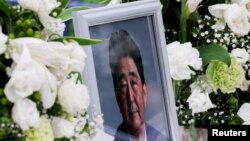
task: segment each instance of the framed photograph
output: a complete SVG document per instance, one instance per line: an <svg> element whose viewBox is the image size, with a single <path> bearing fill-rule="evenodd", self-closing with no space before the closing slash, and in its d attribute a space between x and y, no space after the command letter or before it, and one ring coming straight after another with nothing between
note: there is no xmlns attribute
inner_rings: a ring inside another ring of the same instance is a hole
<svg viewBox="0 0 250 141"><path fill-rule="evenodd" d="M177 120L175 103L170 74L161 12L161 5L159 1L155 0L146 0L128 3L91 9L73 13L73 19L76 36L103 40L102 43L91 46L82 46L88 56L85 69L83 73L83 79L88 87L91 98L90 117L94 114L103 114L104 122L104 132L114 137L115 141L121 140L125 141L129 141L135 138L141 140L147 139L149 141L179 141L179 129Z"/></svg>

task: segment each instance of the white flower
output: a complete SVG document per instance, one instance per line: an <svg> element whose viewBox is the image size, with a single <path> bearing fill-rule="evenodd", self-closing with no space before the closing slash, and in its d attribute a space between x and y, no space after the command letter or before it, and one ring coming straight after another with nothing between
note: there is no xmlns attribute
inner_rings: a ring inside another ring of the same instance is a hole
<svg viewBox="0 0 250 141"><path fill-rule="evenodd" d="M212 26L213 29L216 29L220 31L224 30L226 26L226 24L224 20L217 20L219 21L215 21L217 22L213 25Z"/></svg>
<svg viewBox="0 0 250 141"><path fill-rule="evenodd" d="M28 99L20 99L14 103L14 105L12 109L12 119L20 126L22 130L26 130L30 128L31 127L35 127L35 128L39 127L40 122L39 113L36 107L36 104L30 100Z"/></svg>
<svg viewBox="0 0 250 141"><path fill-rule="evenodd" d="M238 48L234 49L231 51L232 56L236 59L237 62L241 64L245 64L249 59L249 55L247 51L243 48L244 49Z"/></svg>
<svg viewBox="0 0 250 141"><path fill-rule="evenodd" d="M41 13L40 15L39 13L39 18L44 27L43 34L45 35L43 36L47 38L49 37L53 34L59 34L56 36L60 35L58 36L63 36L63 33L66 26L65 27L65 23L63 23L61 19L57 19L50 16L45 13Z"/></svg>
<svg viewBox="0 0 250 141"><path fill-rule="evenodd" d="M187 4L189 9L190 14L191 13L195 11L202 0L187 0Z"/></svg>
<svg viewBox="0 0 250 141"><path fill-rule="evenodd" d="M2 28L0 24L0 55L5 52L6 48L6 45L5 44L8 38L5 34L2 33Z"/></svg>
<svg viewBox="0 0 250 141"><path fill-rule="evenodd" d="M193 109L192 110L192 114L202 112L204 112L211 108L213 108L216 106L214 105L213 105L209 97L209 95L200 89L198 88L192 90L192 93L187 100L188 104L189 104L189 108Z"/></svg>
<svg viewBox="0 0 250 141"><path fill-rule="evenodd" d="M201 75L203 76L198 76L197 80L193 83L190 86L192 94L191 94L187 100L187 101L189 104L189 108L191 108L193 114L196 113L207 111L209 109L215 107L214 103L213 105L209 97L209 94L213 91L212 88L209 84L207 79L205 75Z"/></svg>
<svg viewBox="0 0 250 141"><path fill-rule="evenodd" d="M203 93L210 94L212 91L213 93L213 90L209 83L207 78L206 75L199 75L196 80L197 81L193 82L190 86L192 92L193 91L196 89L200 89Z"/></svg>
<svg viewBox="0 0 250 141"><path fill-rule="evenodd" d="M19 58L18 52L22 52L18 50L22 50L23 46L27 46L30 50L33 61L34 60L48 67L51 72L58 77L58 79L69 74L69 73L73 71L77 71L82 72L83 69L85 65L86 54L77 42L68 42L64 44L60 42L46 42L42 40L33 38L20 38L16 39L10 41L10 47L15 48L16 52L17 52L14 58L18 58L16 60L20 59Z"/></svg>
<svg viewBox="0 0 250 141"><path fill-rule="evenodd" d="M18 0L18 2L23 8L31 10L35 12L42 13L44 13L49 14L53 9L57 8L60 4L60 3L56 1L58 0Z"/></svg>
<svg viewBox="0 0 250 141"><path fill-rule="evenodd" d="M224 11L230 6L227 4L217 4L215 5L209 6L208 9L211 15L212 15L218 18L223 18L224 16Z"/></svg>
<svg viewBox="0 0 250 141"><path fill-rule="evenodd" d="M250 19L250 0L233 0L230 2L235 3L239 4L241 7L242 7L248 11L248 16Z"/></svg>
<svg viewBox="0 0 250 141"><path fill-rule="evenodd" d="M238 84L237 88L240 88L241 91L248 91L249 87L249 85L248 81L244 78L241 82L241 83Z"/></svg>
<svg viewBox="0 0 250 141"><path fill-rule="evenodd" d="M172 43L167 45L168 57L169 57L170 69L171 77L176 80L190 79L192 74L196 73L189 68L190 66L196 70L198 70L201 68L202 62L201 58L199 58L199 53L197 49L193 48L191 43L190 42L182 44L181 45L180 43L176 41Z"/></svg>
<svg viewBox="0 0 250 141"><path fill-rule="evenodd" d="M57 60L55 60L53 65L55 66L52 72L57 73L62 73L67 74L73 71L82 72L85 65L85 60L87 56L83 50L77 42L68 42L60 46L61 45L55 45L59 43L53 42L49 42L49 46L56 52L58 53L58 57L59 56ZM64 56L60 55L63 54L64 54Z"/></svg>
<svg viewBox="0 0 250 141"><path fill-rule="evenodd" d="M54 104L56 98L57 90L57 80L56 76L53 75L46 67L41 65L37 63L36 62L37 67L38 65L40 69L41 79L43 82L41 88L40 87L39 91L41 94L41 100L44 108L46 109L51 108Z"/></svg>
<svg viewBox="0 0 250 141"><path fill-rule="evenodd" d="M248 34L248 33L250 29L250 24L248 20L248 15L247 10L246 10L237 4L233 3L235 4L218 4L211 6L208 7L210 14L218 18L224 18L225 21L231 30L236 34L240 36L244 36L244 35Z"/></svg>
<svg viewBox="0 0 250 141"><path fill-rule="evenodd" d="M248 18L247 11L241 7L237 4L231 4L226 10L225 9L224 18L227 24L234 33L238 35L243 36L249 33L250 27L249 19Z"/></svg>
<svg viewBox="0 0 250 141"><path fill-rule="evenodd" d="M80 84L76 82L77 78L77 75L75 74L76 75L72 75L70 79L66 79L63 83L59 89L58 96L59 103L60 103L64 110L72 115L74 115L78 113L83 113L87 110L90 100L88 93L87 87L84 85Z"/></svg>
<svg viewBox="0 0 250 141"><path fill-rule="evenodd" d="M15 81L17 80L10 81L15 85L25 85L26 87L23 88L28 88L30 95L31 94L30 92L36 90L40 91L43 105L46 109L51 107L54 104L56 96L57 90L57 79L48 69L45 65L46 65L51 62L53 62L53 56L57 56L57 58L59 58L58 53L47 47L47 42L44 41L39 39L31 38L19 38L10 41L10 48L13 48L12 55L11 54L13 61L19 64L14 68L12 68L13 70L12 74L14 75L17 70L21 70L21 68L24 68L33 70L38 74L32 73L19 73L23 75L26 74L30 77L33 76L37 76L39 81L42 81L39 83L40 82L35 82L35 80L31 81L30 79L24 79L21 81ZM33 90L29 88L33 85L37 85L40 84L38 89ZM30 51L30 55L29 52L22 56L22 52L26 52L24 51L26 50ZM10 87L6 87L10 89L9 90L9 91L13 91L14 90ZM17 62L23 62L21 67L20 63ZM26 83L21 82L23 81L26 82ZM25 60L26 61L21 61L21 60ZM27 83L27 87L25 84ZM30 75L33 74L35 75ZM27 91L26 94L28 93Z"/></svg>
<svg viewBox="0 0 250 141"><path fill-rule="evenodd" d="M248 124L249 126L250 122L250 110L249 112L250 107L250 103L244 103L240 108L237 113L237 115L243 119L244 121L243 125L244 124Z"/></svg>
<svg viewBox="0 0 250 141"><path fill-rule="evenodd" d="M24 48L23 52L21 55L20 59L17 63L17 65L14 71L12 72L11 77L9 81L6 85L4 90L5 94L9 101L14 102L18 100L18 99L25 98L30 95L35 91L39 90L41 87L42 81L41 83L40 76L40 75L38 71L32 64L32 62L29 51L27 48Z"/></svg>
<svg viewBox="0 0 250 141"><path fill-rule="evenodd" d="M64 137L69 138L73 136L74 134L74 128L73 124L69 121L62 118L57 117L53 117L52 120L52 126L55 138L60 138Z"/></svg>
<svg viewBox="0 0 250 141"><path fill-rule="evenodd" d="M114 5L122 3L121 2L121 0L112 0L106 5L110 6L108 5Z"/></svg>

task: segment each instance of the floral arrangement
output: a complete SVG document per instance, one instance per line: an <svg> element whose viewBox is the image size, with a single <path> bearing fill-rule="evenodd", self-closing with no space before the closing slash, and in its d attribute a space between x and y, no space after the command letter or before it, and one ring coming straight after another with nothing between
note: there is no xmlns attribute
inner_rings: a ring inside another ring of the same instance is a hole
<svg viewBox="0 0 250 141"><path fill-rule="evenodd" d="M60 2L55 0L18 0L18 4L13 5L4 0L0 0L0 100L0 140L31 141L75 140L82 141L90 140L98 131L103 125L102 115L95 115L93 120L89 122L87 109L90 103L90 99L87 87L82 82L81 73L85 64L86 55L79 45L87 45L100 43L100 40L95 40L62 36L65 29L65 21L71 19L71 11L86 9L85 7L66 8L70 0L61 0Z"/></svg>
<svg viewBox="0 0 250 141"><path fill-rule="evenodd" d="M176 101L177 112L179 124L192 128L195 127L206 127L209 125L233 125L250 124L250 119L249 111L250 107L249 83L250 77L250 62L249 58L250 48L250 38L249 34L250 28L249 16L250 12L250 1L244 0L213 0L209 1L195 0L181 0L177 1L164 1L163 4L164 23L166 28L166 37L171 76L173 81L173 85Z"/></svg>

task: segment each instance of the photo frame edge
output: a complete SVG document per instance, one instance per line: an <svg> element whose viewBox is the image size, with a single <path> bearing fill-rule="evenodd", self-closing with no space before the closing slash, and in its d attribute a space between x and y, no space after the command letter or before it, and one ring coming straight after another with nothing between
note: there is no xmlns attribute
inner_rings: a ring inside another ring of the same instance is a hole
<svg viewBox="0 0 250 141"><path fill-rule="evenodd" d="M178 123L174 100L175 101L173 90L171 89L172 87L171 75L167 70L169 70L169 66L167 54L166 43L164 38L165 36L163 32L164 30L163 26L163 22L161 12L161 6L159 1L155 0L146 0L142 1L134 2L122 4L121 5L109 6L98 8L75 12L73 13L74 29L80 29L75 32L77 36L90 38L89 29L90 25L91 26L103 24L118 21L140 17L152 14L154 24L159 26L154 26L157 48L160 48L160 54L158 50L157 53L160 57L160 69L161 73L164 73L164 77L162 81L165 86L163 87L164 91L164 103L166 106L167 111L165 111L167 115L170 131L171 136L174 141L179 141L180 137ZM86 32L81 32L84 30L79 27L80 23ZM142 8L137 7L141 5L146 6ZM124 10L130 12L125 14ZM91 54L90 49L86 51ZM98 100L100 104L100 102L98 96ZM84 72L85 74L89 72ZM162 71L163 68L165 71ZM110 12L111 10L112 8L112 12ZM93 61L93 57L91 60ZM135 14L133 13L138 12ZM97 86L96 89L97 91Z"/></svg>

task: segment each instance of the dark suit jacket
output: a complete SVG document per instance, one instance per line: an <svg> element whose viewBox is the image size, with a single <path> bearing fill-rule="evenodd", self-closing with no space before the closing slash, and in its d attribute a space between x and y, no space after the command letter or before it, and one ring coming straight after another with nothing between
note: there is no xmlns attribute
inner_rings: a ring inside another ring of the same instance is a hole
<svg viewBox="0 0 250 141"><path fill-rule="evenodd" d="M147 124L145 124L146 128L146 131L147 141L169 141L169 139L165 136L163 135L158 131L151 126ZM115 135L114 140L115 141L130 141L129 138L128 133L127 135L126 130L123 122L118 128Z"/></svg>

